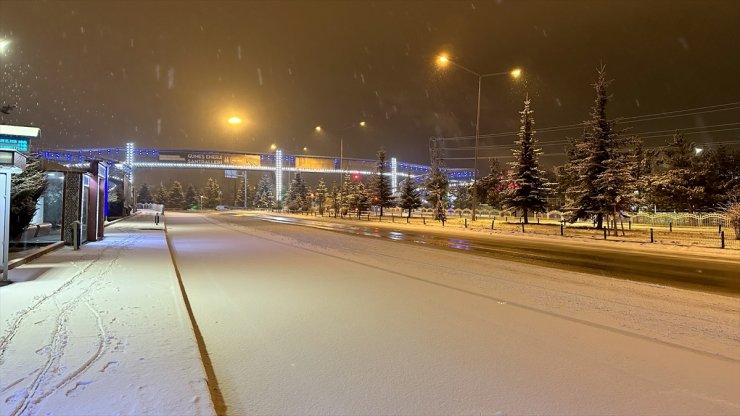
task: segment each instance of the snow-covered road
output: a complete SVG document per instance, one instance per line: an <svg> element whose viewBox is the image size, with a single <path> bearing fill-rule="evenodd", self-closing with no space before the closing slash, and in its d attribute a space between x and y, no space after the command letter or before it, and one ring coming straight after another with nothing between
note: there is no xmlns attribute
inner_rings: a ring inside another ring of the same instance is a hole
<svg viewBox="0 0 740 416"><path fill-rule="evenodd" d="M168 214L168 226L180 272L211 361L228 414L646 414L713 414L736 415L740 413L740 298L730 297L606 278L397 243L266 222L245 216L243 226L223 223L216 218L190 214Z"/></svg>

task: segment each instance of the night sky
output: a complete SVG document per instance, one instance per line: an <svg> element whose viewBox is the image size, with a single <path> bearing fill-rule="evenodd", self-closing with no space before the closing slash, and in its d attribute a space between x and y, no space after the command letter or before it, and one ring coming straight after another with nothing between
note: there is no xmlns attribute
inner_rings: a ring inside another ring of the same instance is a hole
<svg viewBox="0 0 740 416"><path fill-rule="evenodd" d="M609 108L610 117L631 117L731 103L735 105L694 111L685 116L622 123L634 133L644 133L648 146L664 143L667 129L690 129L689 138L700 143L725 142L736 148L740 142L740 1L588 1L308 2L132 1L128 2L16 1L0 0L0 37L13 40L0 59L2 66L2 104L18 106L2 123L41 126L43 148L116 147L133 140L140 147L266 152L273 142L289 153L339 155L339 137L343 137L346 156L372 159L380 146L403 161L428 164L428 139L433 136L450 137L474 135L477 78L457 68L437 69L434 56L441 52L477 72L490 73L521 67L525 76L518 82L503 76L483 80L480 134L515 132L518 128L518 111L527 92L531 98L537 128L571 125L585 120L595 97L591 86L600 63L606 64L613 101ZM564 138L580 134L577 129L542 132L537 136L544 146L543 165L561 162ZM482 138L481 145L495 147L483 155L509 156L513 133ZM248 121L237 128L225 122L233 114ZM313 130L317 124L325 128L322 135ZM368 122L365 130L356 125L361 120Z"/></svg>

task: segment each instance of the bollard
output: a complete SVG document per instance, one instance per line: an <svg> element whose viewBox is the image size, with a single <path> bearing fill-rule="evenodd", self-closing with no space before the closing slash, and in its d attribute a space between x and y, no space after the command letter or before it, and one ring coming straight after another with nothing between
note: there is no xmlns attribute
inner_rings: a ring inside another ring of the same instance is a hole
<svg viewBox="0 0 740 416"><path fill-rule="evenodd" d="M653 228L650 228L650 242L653 243L654 241L654 239Z"/></svg>
<svg viewBox="0 0 740 416"><path fill-rule="evenodd" d="M722 233L722 225L721 222L718 226L718 233Z"/></svg>
<svg viewBox="0 0 740 416"><path fill-rule="evenodd" d="M409 219L408 215L406 218L407 225L410 221L409 220Z"/></svg>
<svg viewBox="0 0 740 416"><path fill-rule="evenodd" d="M721 248L724 249L725 247L725 234L723 230L721 233Z"/></svg>
<svg viewBox="0 0 740 416"><path fill-rule="evenodd" d="M629 226L629 230L631 230L631 219L629 219L628 222Z"/></svg>
<svg viewBox="0 0 740 416"><path fill-rule="evenodd" d="M607 230L605 227L603 230L603 239L606 240L607 238Z"/></svg>
<svg viewBox="0 0 740 416"><path fill-rule="evenodd" d="M464 221L464 226L466 229L468 225L467 222L467 218L465 218Z"/></svg>
<svg viewBox="0 0 740 416"><path fill-rule="evenodd" d="M424 216L422 216L424 226L425 224L426 226L426 221Z"/></svg>
<svg viewBox="0 0 740 416"><path fill-rule="evenodd" d="M395 223L395 217L393 213L392 216L392 222Z"/></svg>
<svg viewBox="0 0 740 416"><path fill-rule="evenodd" d="M445 222L446 218L444 217L441 218L442 225L443 227L445 226Z"/></svg>
<svg viewBox="0 0 740 416"><path fill-rule="evenodd" d="M672 232L672 222L669 222L669 232Z"/></svg>
<svg viewBox="0 0 740 416"><path fill-rule="evenodd" d="M560 228L560 235L563 236L564 236L564 225L561 221Z"/></svg>
<svg viewBox="0 0 740 416"><path fill-rule="evenodd" d="M80 221L75 221L72 223L73 239L73 250L79 250L80 246L81 232L81 225Z"/></svg>
<svg viewBox="0 0 740 416"><path fill-rule="evenodd" d="M541 218L537 217L537 224L540 224L540 219Z"/></svg>
<svg viewBox="0 0 740 416"><path fill-rule="evenodd" d="M494 230L495 220L495 216L491 223L491 230Z"/></svg>
<svg viewBox="0 0 740 416"><path fill-rule="evenodd" d="M156 213L155 216L154 221L156 226L157 225L158 225L160 221L159 213Z"/></svg>
<svg viewBox="0 0 740 416"><path fill-rule="evenodd" d="M522 233L525 233L525 227L524 222L521 222L521 225Z"/></svg>
<svg viewBox="0 0 740 416"><path fill-rule="evenodd" d="M507 217L506 215L505 220L508 224L508 216Z"/></svg>

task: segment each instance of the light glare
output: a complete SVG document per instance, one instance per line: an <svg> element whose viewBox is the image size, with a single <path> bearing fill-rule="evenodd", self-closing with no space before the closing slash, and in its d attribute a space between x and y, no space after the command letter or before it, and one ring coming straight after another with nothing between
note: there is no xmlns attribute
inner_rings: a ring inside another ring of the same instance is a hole
<svg viewBox="0 0 740 416"><path fill-rule="evenodd" d="M522 72L520 68L514 68L510 73L510 75L514 78L518 78L521 76L521 72Z"/></svg>
<svg viewBox="0 0 740 416"><path fill-rule="evenodd" d="M242 122L241 118L235 116L228 118L228 123L234 125L241 124Z"/></svg>

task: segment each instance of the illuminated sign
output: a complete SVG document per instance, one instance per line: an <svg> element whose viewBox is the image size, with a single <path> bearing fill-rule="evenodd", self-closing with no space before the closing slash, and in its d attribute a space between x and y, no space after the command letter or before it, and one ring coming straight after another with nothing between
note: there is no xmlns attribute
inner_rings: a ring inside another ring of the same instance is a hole
<svg viewBox="0 0 740 416"><path fill-rule="evenodd" d="M295 157L295 168L302 169L334 169L334 159L319 158L313 157Z"/></svg>
<svg viewBox="0 0 740 416"><path fill-rule="evenodd" d="M207 153L160 153L158 157L160 162L168 162L203 165L226 165L260 167L260 156L256 155Z"/></svg>
<svg viewBox="0 0 740 416"><path fill-rule="evenodd" d="M18 137L19 136L0 135L0 149L6 149L15 150L23 152L29 152L29 142L28 138Z"/></svg>

